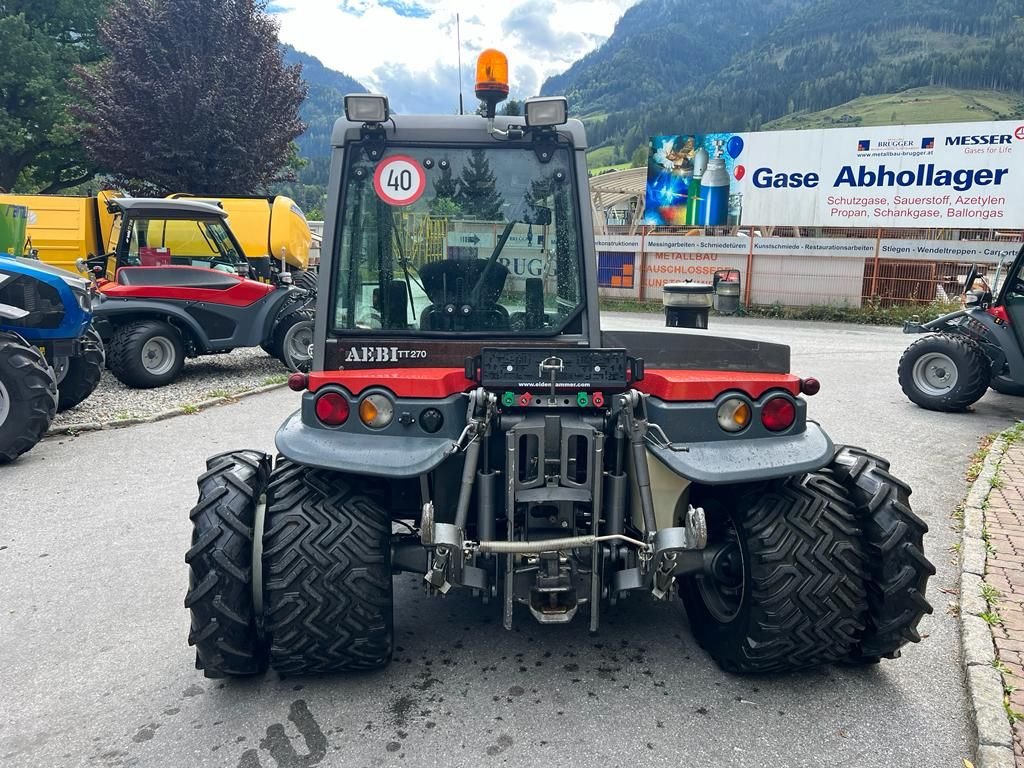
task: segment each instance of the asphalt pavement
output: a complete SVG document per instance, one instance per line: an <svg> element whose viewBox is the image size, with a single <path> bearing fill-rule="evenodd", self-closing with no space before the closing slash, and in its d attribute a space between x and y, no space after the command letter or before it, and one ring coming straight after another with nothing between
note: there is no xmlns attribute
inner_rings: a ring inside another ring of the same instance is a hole
<svg viewBox="0 0 1024 768"><path fill-rule="evenodd" d="M911 483L913 508L930 523L926 552L938 568L927 595L936 611L922 622L923 641L906 649L901 659L865 668L834 667L801 674L748 678L726 675L695 645L679 601L659 605L637 595L604 612L601 634L591 638L584 622L545 628L518 612L516 631L502 630L499 604L481 605L463 593L430 599L411 574L397 577L395 662L383 672L347 677L208 681L194 669L194 653L186 644L189 616L182 603L187 583L188 514L207 455L244 446L272 451L275 428L296 406L299 396L284 389L169 421L46 440L0 475L0 766L214 766L280 768L331 766L590 765L953 768L974 749L963 684L956 618L947 611L957 576L949 550L957 538L949 516L965 492L964 473L981 436L1004 428L1024 412L1024 400L988 393L969 414L936 414L918 409L904 398L896 381L896 362L910 339L897 329L712 318L712 332L792 344L794 373L819 377L823 390L809 401L809 412L837 441L860 445L891 459L894 473ZM605 319L605 327L645 329L661 323L658 318L614 314Z"/></svg>

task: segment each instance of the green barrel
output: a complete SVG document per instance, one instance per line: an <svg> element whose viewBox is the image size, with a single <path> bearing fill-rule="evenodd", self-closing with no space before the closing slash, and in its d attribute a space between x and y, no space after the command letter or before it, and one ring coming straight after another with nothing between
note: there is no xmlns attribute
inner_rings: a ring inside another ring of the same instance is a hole
<svg viewBox="0 0 1024 768"><path fill-rule="evenodd" d="M0 253L22 256L25 241L28 210L25 206L6 204L0 204Z"/></svg>

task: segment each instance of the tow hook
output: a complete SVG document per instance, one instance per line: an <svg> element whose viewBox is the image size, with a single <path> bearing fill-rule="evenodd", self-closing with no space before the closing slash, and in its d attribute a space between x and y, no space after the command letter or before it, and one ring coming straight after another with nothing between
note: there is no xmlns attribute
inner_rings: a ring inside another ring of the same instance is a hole
<svg viewBox="0 0 1024 768"><path fill-rule="evenodd" d="M659 529L655 534L653 540L654 551L651 563L652 571L652 595L660 601L667 598L675 581L675 573L679 553L684 551L701 550L707 546L707 529L705 513L702 507L695 508L689 504L686 516L684 526Z"/></svg>

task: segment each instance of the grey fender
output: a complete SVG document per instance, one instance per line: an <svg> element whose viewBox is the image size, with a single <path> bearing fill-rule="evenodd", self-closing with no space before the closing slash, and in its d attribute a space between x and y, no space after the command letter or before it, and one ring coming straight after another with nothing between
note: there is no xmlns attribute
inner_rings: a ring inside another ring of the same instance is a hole
<svg viewBox="0 0 1024 768"><path fill-rule="evenodd" d="M209 346L209 338L200 325L181 308L168 301L151 301L135 298L127 299L105 298L93 306L93 315L96 320L115 325L121 320L134 316L153 317L169 317L189 329L201 350L205 351Z"/></svg>
<svg viewBox="0 0 1024 768"><path fill-rule="evenodd" d="M673 472L692 482L710 485L741 483L769 480L818 470L831 463L835 450L832 441L816 422L807 422L805 431L794 434L734 440L718 440L678 444L676 448L648 442L648 449Z"/></svg>
<svg viewBox="0 0 1024 768"><path fill-rule="evenodd" d="M466 399L460 395L438 400L401 399L396 402L396 419L384 429L370 431L361 424L357 415L357 400L338 386L329 388L344 394L350 401L351 416L343 426L333 428L322 425L315 416L315 395L304 392L301 409L293 413L278 430L274 441L278 451L289 460L308 466L361 475L386 478L413 478L433 470L459 451L456 444L465 423ZM436 434L428 434L418 424L418 415L427 408L433 408L443 413L444 425Z"/></svg>

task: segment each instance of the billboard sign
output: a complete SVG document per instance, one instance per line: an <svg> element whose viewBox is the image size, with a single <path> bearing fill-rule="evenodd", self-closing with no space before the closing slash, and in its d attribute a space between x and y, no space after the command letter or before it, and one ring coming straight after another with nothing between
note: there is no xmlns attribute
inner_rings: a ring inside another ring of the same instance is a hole
<svg viewBox="0 0 1024 768"><path fill-rule="evenodd" d="M645 224L680 226L774 226L955 227L1024 227L1024 120L747 133L685 134L650 138L645 216Z"/></svg>

